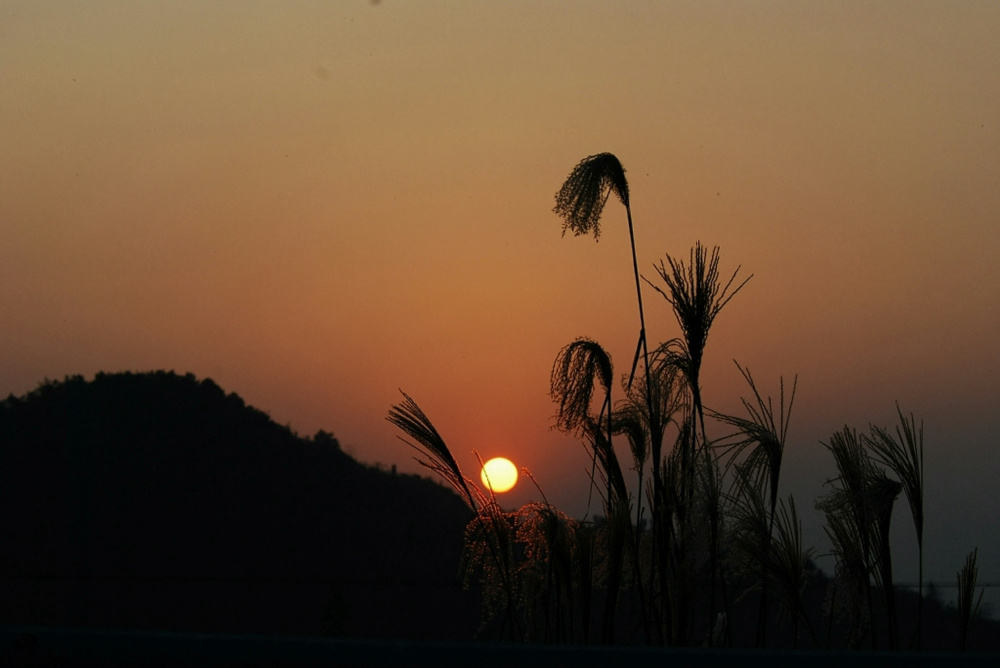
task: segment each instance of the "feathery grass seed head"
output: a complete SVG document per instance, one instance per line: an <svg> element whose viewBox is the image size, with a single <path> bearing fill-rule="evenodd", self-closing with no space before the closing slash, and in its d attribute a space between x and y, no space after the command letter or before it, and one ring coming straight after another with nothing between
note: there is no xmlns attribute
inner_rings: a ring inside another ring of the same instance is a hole
<svg viewBox="0 0 1000 668"><path fill-rule="evenodd" d="M563 234L570 228L576 236L593 233L596 240L599 236L600 231L599 222L604 206L610 193L614 192L623 205L629 207L629 195L625 172L618 158L609 152L587 157L576 166L556 194L554 212L564 219Z"/></svg>
<svg viewBox="0 0 1000 668"><path fill-rule="evenodd" d="M612 379L612 365L610 356L597 342L584 338L580 338L563 348L558 354L552 369L550 383L550 392L553 399L559 406L557 417L557 428L570 432L584 426L589 410L596 379L606 391L610 390Z"/></svg>

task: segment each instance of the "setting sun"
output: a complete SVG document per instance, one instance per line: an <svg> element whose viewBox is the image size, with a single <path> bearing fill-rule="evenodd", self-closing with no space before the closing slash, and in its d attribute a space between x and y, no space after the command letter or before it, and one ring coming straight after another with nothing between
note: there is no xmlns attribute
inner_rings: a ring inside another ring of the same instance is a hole
<svg viewBox="0 0 1000 668"><path fill-rule="evenodd" d="M481 478L484 485L489 489L496 493L500 493L508 491L516 485L518 478L518 472L516 466L508 459L502 457L498 457L489 460L483 466L481 473Z"/></svg>

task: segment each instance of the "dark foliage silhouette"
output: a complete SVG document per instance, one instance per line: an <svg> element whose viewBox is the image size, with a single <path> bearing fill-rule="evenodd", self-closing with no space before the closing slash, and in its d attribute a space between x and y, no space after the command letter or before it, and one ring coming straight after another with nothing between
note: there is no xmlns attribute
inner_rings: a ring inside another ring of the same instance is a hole
<svg viewBox="0 0 1000 668"><path fill-rule="evenodd" d="M168 372L100 374L90 382L78 376L44 384L24 397L10 397L0 404L0 526L5 527L0 559L0 623L170 630L316 634L371 637L466 638L472 634L477 606L461 588L457 565L462 549L462 531L472 514L450 490L417 476L397 474L360 464L342 451L333 435L320 430L313 439L301 438L210 381Z"/></svg>

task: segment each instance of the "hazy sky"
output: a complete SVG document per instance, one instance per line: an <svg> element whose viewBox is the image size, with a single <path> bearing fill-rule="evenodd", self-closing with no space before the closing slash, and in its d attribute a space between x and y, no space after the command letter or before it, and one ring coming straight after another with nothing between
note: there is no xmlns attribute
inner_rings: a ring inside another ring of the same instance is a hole
<svg viewBox="0 0 1000 668"><path fill-rule="evenodd" d="M894 422L895 402L924 420L926 432L928 574L950 582L973 546L980 546L981 580L1000 581L1000 409L1000 3L602 2L132 2L0 2L0 393L24 394L45 379L107 371L169 369L209 377L304 435L326 428L358 459L417 469L384 416L403 388L426 410L470 474L476 458L505 454L532 471L551 501L579 516L587 510L584 446L550 429L554 408L548 395L550 365L561 347L582 335L600 340L627 374L638 328L624 209L610 201L599 239L563 237L552 197L575 163L590 154L611 150L622 160L630 183L641 271L651 279L665 254L685 257L696 240L722 249L722 271L755 276L717 319L707 350L702 392L709 407L735 412L746 389L732 360L749 367L762 389L776 394L779 376L800 378L782 487L809 511L835 467L822 442L836 429ZM678 335L666 303L647 288L648 330L654 342ZM900 579L913 578L911 520L902 506L896 520ZM825 552L827 544L815 514L807 511L807 542ZM512 506L537 496L523 484L506 497Z"/></svg>

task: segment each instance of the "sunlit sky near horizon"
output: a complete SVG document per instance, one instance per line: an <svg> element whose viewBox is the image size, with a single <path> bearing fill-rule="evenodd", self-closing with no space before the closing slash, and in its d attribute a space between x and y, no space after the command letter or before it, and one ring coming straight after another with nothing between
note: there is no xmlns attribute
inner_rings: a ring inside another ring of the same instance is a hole
<svg viewBox="0 0 1000 668"><path fill-rule="evenodd" d="M0 2L0 316L0 394L24 394L47 378L110 371L168 369L210 378L304 435L325 428L360 460L418 470L384 415L405 390L427 412L471 476L477 474L476 457L507 456L530 469L551 502L580 517L587 511L587 457L582 445L552 429L549 371L558 349L581 335L596 339L614 355L617 375L627 374L638 330L625 214L614 200L606 207L600 239L563 237L552 197L576 162L604 150L619 156L629 177L641 272L651 280L666 254L685 257L696 240L722 249L722 272L754 277L718 317L707 348L702 392L709 407L735 412L747 390L732 360L748 367L763 390L776 395L779 377L799 379L782 486L806 512L806 542L825 553L826 540L812 506L835 467L820 442L845 425L893 424L896 403L925 422L927 456L928 574L950 582L969 551L979 545L981 580L1000 581L1000 447L1000 270L1000 3L448 2ZM665 302L646 287L648 334L656 342L678 335ZM912 524L902 505L897 516L899 580L914 579ZM538 496L524 479L505 499L513 506Z"/></svg>

